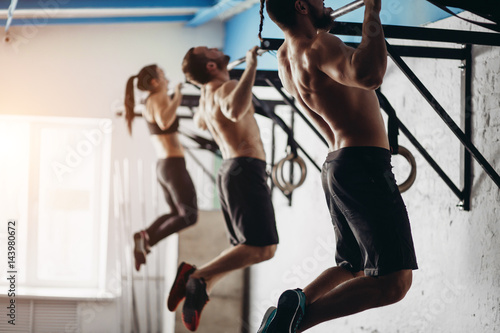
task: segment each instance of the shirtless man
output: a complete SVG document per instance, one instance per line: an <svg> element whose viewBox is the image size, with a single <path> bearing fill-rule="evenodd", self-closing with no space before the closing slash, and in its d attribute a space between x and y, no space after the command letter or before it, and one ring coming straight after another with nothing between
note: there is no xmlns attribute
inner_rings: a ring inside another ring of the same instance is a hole
<svg viewBox="0 0 500 333"><path fill-rule="evenodd" d="M278 242L274 211L267 182L265 154L258 126L254 117L254 109L252 103L252 91L257 65L257 46L248 52L246 58L247 66L240 80L230 80L227 66L230 58L217 49L204 47L196 47L188 51L183 62L183 71L189 81L201 87L200 106L194 118L199 127L210 131L220 148L224 160L220 168L217 182L221 204L232 246L210 262L197 269L188 264L182 263L169 296L168 307L173 312L185 294L186 299L183 308L183 321L186 327L193 332L198 326L201 312L208 299L208 294L218 280L231 271L249 266L273 258Z"/></svg>
<svg viewBox="0 0 500 333"><path fill-rule="evenodd" d="M261 0L266 1L269 17L284 31L285 39L277 54L280 78L285 89L292 94L321 130L329 144L329 153L322 169L322 181L336 236L336 267L329 268L303 289L287 290L280 297L277 308L271 307L264 316L259 332L302 332L320 323L373 308L395 303L403 298L411 286L413 269L417 269L417 265L407 212L391 171L389 144L375 91L382 82L386 68L387 56L383 32L379 16L382 0L366 0L361 43L357 49L349 48L338 38L328 32L332 25L331 8L325 8L322 0Z"/></svg>

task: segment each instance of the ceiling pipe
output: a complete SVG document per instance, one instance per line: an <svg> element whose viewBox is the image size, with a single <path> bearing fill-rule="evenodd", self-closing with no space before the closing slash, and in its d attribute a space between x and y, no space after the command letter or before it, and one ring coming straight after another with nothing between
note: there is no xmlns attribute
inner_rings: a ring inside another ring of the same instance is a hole
<svg viewBox="0 0 500 333"><path fill-rule="evenodd" d="M11 2L7 10L7 20L5 30L5 31L7 34L12 21L14 12L16 8L18 0L11 0Z"/></svg>
<svg viewBox="0 0 500 333"><path fill-rule="evenodd" d="M117 17L141 17L164 16L174 16L193 15L199 12L199 8L188 7L184 8L171 8L167 7L161 8L154 8L85 8L63 9L59 8L55 9L17 9L15 13L15 18L17 19L52 18L99 18L106 17L110 18ZM8 10L0 10L0 19L8 19Z"/></svg>
<svg viewBox="0 0 500 333"><path fill-rule="evenodd" d="M185 25L191 27L196 27L202 25L211 21L215 19L222 21L227 19L251 7L255 4L261 2L258 0L220 0L217 4L207 9L203 9L198 12L193 19Z"/></svg>

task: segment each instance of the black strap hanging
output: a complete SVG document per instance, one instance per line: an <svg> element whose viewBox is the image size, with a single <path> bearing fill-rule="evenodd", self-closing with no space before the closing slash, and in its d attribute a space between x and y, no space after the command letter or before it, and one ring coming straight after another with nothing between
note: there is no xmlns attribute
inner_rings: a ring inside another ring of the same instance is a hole
<svg viewBox="0 0 500 333"><path fill-rule="evenodd" d="M385 110L388 115L388 138L391 151L392 155L398 154L399 150L398 136L399 134L398 121L396 113L394 109L387 99L380 91L380 89L376 90L377 97L379 101L380 107Z"/></svg>

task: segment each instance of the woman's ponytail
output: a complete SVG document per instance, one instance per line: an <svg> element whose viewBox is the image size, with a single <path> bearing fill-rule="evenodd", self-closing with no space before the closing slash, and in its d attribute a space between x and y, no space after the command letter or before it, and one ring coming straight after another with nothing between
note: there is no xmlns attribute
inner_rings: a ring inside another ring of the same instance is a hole
<svg viewBox="0 0 500 333"><path fill-rule="evenodd" d="M134 81L137 77L138 76L133 76L128 79L126 86L125 98L124 102L125 110L125 119L127 123L128 130L130 135L132 135L132 123L135 116L135 112L134 110L135 106L134 89Z"/></svg>

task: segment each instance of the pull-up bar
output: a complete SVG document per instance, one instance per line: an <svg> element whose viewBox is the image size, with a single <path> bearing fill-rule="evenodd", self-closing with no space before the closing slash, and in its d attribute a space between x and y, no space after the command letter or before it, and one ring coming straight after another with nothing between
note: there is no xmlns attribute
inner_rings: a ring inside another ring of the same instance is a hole
<svg viewBox="0 0 500 333"><path fill-rule="evenodd" d="M332 12L330 15L333 19L335 19L346 14L364 6L364 0L357 0L344 6Z"/></svg>
<svg viewBox="0 0 500 333"><path fill-rule="evenodd" d="M229 71L233 69L237 66L245 62L246 62L246 56L241 58L240 58L228 64L227 68ZM257 55L261 55L269 51L261 48L260 47L257 51Z"/></svg>
<svg viewBox="0 0 500 333"><path fill-rule="evenodd" d="M364 6L364 0L356 0L332 12L330 15L333 19L335 19L346 14ZM246 57L242 57L228 64L227 69L230 70L234 69L237 66L245 62L246 61ZM256 51L258 55L262 55L270 50L260 48Z"/></svg>

